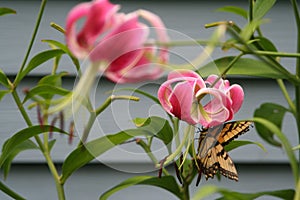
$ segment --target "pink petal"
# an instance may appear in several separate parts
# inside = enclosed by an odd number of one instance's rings
[[[85,48],[82,48],[78,43],[77,38],[76,27],[75,23],[81,18],[84,16],[86,16],[88,12],[90,9],[90,3],[82,3],[73,8],[69,13],[67,17],[66,26],[66,41],[68,46],[71,51],[75,56],[80,58],[86,56],[87,53]]]
[[[158,90],[158,94],[157,95],[160,102],[160,103],[165,111],[166,111],[170,114],[174,116],[171,112],[172,106],[169,100],[170,96],[172,92],[171,82],[170,81],[166,81],[160,86]]]
[[[194,119],[191,114],[193,110],[192,109],[193,103],[195,99],[194,96],[194,89],[195,88],[191,87],[191,83],[185,82],[181,82],[183,83],[178,83],[174,88],[169,100],[172,105],[172,107],[171,111],[175,116],[184,121],[185,121],[190,124],[196,124],[198,119]],[[194,115],[195,117],[200,116],[198,115]],[[196,84],[196,82],[193,83]]]
[[[130,15],[126,21],[116,28],[99,43],[91,53],[90,56],[91,61],[96,62],[101,60],[105,60],[106,62],[111,63],[116,59],[123,55],[127,53],[141,48],[146,40],[148,33],[148,28],[139,23],[138,20],[137,15]],[[127,59],[135,59],[133,56]]]
[[[187,77],[191,77],[197,79],[203,80],[199,74],[198,74],[195,72],[191,70],[181,69],[177,70],[175,70],[169,73],[168,76],[168,80],[176,78],[180,78],[184,80]],[[203,81],[203,85],[205,85],[204,81]]]
[[[111,4],[108,0],[97,0],[90,3],[84,3],[80,4],[72,9],[69,13],[67,17],[66,28],[66,37],[67,43],[72,53],[76,56],[80,58],[84,58],[92,47],[96,40],[98,36],[108,28],[112,26],[112,23],[116,20],[113,20],[113,15],[119,8],[119,6]],[[83,17],[87,18],[81,30],[77,35],[76,30],[76,22]]]
[[[138,12],[140,16],[147,20],[153,27],[156,31],[158,41],[161,42],[168,42],[169,40],[168,34],[167,33],[166,28],[160,17],[151,12],[144,10],[139,10]],[[166,62],[168,59],[168,52],[167,47],[162,47],[161,46],[159,55],[162,62]]]
[[[242,87],[236,84],[235,84],[231,86],[230,87],[228,91],[230,97],[232,101],[232,108],[234,113],[236,113],[240,108],[243,102],[244,98],[244,93]]]
[[[123,55],[117,59],[113,62],[111,64],[107,69],[105,72],[105,74],[108,78],[114,82],[123,83],[132,83],[139,82],[147,80],[154,80],[160,77],[163,72],[163,70],[159,67],[152,63],[150,61],[147,56],[148,53],[151,53],[152,50],[149,50],[145,48],[143,49],[137,50]],[[132,58],[136,58],[136,60],[130,59]]]
[[[231,112],[231,102],[229,98],[221,91],[217,89],[213,88],[206,88],[199,90],[197,94],[196,95],[199,99],[200,103],[202,103],[201,100],[205,95],[209,95],[212,99],[205,105],[203,106],[203,110],[201,114],[201,117],[200,122],[203,126],[207,127],[212,126],[223,123],[224,122],[228,120],[232,117]]]

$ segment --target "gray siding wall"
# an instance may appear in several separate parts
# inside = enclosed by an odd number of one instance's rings
[[[263,142],[253,130],[240,138],[258,141],[266,145],[267,153],[252,144],[229,153],[238,166],[241,181],[237,183],[224,179],[219,183],[215,180],[207,182],[212,184],[216,183],[237,190],[246,192],[276,189],[293,188],[293,179],[288,165],[286,156],[282,149],[271,147]],[[110,187],[131,176],[136,172],[145,172],[152,171],[153,167],[140,149],[131,144],[121,146],[99,158],[104,165],[97,161],[93,164],[82,169],[69,180],[66,186],[68,199],[97,199],[98,195]],[[202,28],[205,23],[227,19],[242,24],[246,21],[228,14],[214,12],[215,9],[224,5],[238,5],[246,8],[247,1],[118,1],[126,12],[141,8],[151,10],[162,17],[168,28],[175,30],[171,32],[174,39],[198,38],[207,39],[213,31]],[[32,30],[39,6],[39,1],[1,1],[0,6],[15,8],[19,14],[12,16],[0,17],[0,69],[13,76],[21,62]],[[13,167],[11,176],[8,177],[7,183],[30,199],[56,199],[55,187],[39,152],[27,151],[18,156]],[[98,123],[93,127],[92,137],[98,137],[104,134],[113,133],[132,126],[128,118],[146,117],[153,113],[163,116],[163,111],[150,101],[142,97],[140,102],[129,102],[124,108],[124,102],[116,102],[98,118]],[[264,102],[276,102],[285,104],[284,98],[278,91],[275,81],[261,79],[243,78],[232,78],[231,81],[241,84],[245,90],[246,96],[244,105],[235,119],[244,119],[252,117],[254,109]],[[262,28],[265,34],[272,38],[281,51],[295,51],[295,28],[290,6],[287,1],[278,1],[274,9],[267,15],[273,20]],[[46,44],[40,42],[41,39],[55,39],[63,41],[63,36],[48,25],[52,21],[64,26],[65,17],[68,11],[80,1],[55,1],[49,0],[38,36],[38,39],[35,43],[32,55],[48,48]],[[11,98],[6,96],[0,104],[0,145],[13,133],[23,128],[25,124]],[[138,186],[115,195],[113,199],[174,199],[174,197],[163,191],[154,188]],[[57,142],[52,157],[59,164],[76,145],[76,138],[73,145],[68,145],[66,136],[56,136]],[[95,101],[99,103],[104,101],[107,96],[106,92],[114,88],[113,84],[102,78],[98,83],[95,92]],[[23,81],[20,89],[33,86],[41,75],[49,72],[50,62],[44,66],[32,72],[31,76]],[[284,130],[289,133],[288,137],[293,145],[298,145],[298,139],[294,137],[295,125],[290,116],[286,116]],[[163,79],[150,84],[126,85],[121,87],[143,88],[154,95]],[[174,49],[174,53],[189,59],[196,56],[194,49]],[[74,69],[69,78],[64,79],[65,87],[72,88],[76,77]],[[60,69],[69,71],[74,68],[68,59],[64,59]],[[167,154],[158,143],[155,147],[158,156],[162,158]],[[282,59],[283,64],[288,65],[288,70],[294,70],[294,62],[290,59]],[[212,58],[222,56],[222,52],[217,51]],[[8,199],[4,195],[0,193],[0,199]],[[32,110],[31,115],[36,117],[36,111]],[[79,116],[82,122],[87,119],[83,116]],[[289,93],[293,93],[292,88],[288,85]],[[80,135],[80,123],[77,130]],[[193,192],[198,188],[192,188]]]

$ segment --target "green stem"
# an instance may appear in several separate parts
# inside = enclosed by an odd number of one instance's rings
[[[115,100],[128,100],[139,101],[139,98],[134,96],[122,95],[114,96],[116,95],[112,95],[108,98],[107,98],[105,102],[98,108],[97,108],[95,112],[97,116],[102,112]]]
[[[210,85],[211,88],[214,87],[214,86],[220,79],[226,75],[231,68],[244,54],[245,53],[240,53],[238,56],[234,57],[234,58],[227,66],[217,79]],[[204,110],[203,113],[205,113]]]
[[[191,40],[193,41],[177,40],[179,41],[162,42],[156,41],[144,43],[145,46],[153,46],[153,45],[157,46],[174,47],[183,46],[187,46],[204,45],[205,46],[210,44],[212,42],[205,40]],[[221,46],[225,43],[221,42],[218,42],[217,44],[216,42],[216,46]]]
[[[242,53],[253,54],[258,57],[258,59],[262,60],[264,62],[269,65],[275,70],[287,77],[288,80],[292,83],[296,85],[299,85],[300,83],[300,78],[292,74],[286,69],[278,62],[276,60],[269,56],[264,56],[258,55],[254,53],[255,50],[241,38],[238,33],[237,33],[229,26],[227,30],[228,30],[231,35],[235,38],[248,49]]]
[[[64,200],[64,191],[63,186],[64,185],[60,184],[60,178],[52,160],[50,156],[49,152],[44,145],[41,139],[36,135],[34,137],[47,162],[49,168],[54,178],[56,185],[59,200]],[[12,95],[18,108],[26,123],[29,127],[32,126],[32,123],[25,109],[24,108],[23,104],[22,104],[18,94],[15,89],[12,91]]]
[[[42,2],[40,8],[35,26],[33,32],[28,48],[22,63],[19,71],[15,79],[12,90],[12,95],[18,108],[20,111],[26,123],[29,127],[33,125],[26,111],[25,110],[23,105],[16,90],[16,88],[18,84],[16,81],[20,75],[23,70],[25,66],[31,51],[34,42],[39,28],[40,24],[44,11],[47,1],[48,0],[42,0]],[[54,178],[56,185],[59,200],[64,200],[65,196],[63,186],[60,182],[60,178],[57,171],[51,158],[48,150],[39,137],[40,136],[34,136],[35,139],[47,162],[49,168]]]
[[[277,79],[277,82],[286,100],[289,105],[291,112],[294,114],[295,118],[297,114],[295,105],[294,104],[288,93],[284,83],[282,79]]]
[[[49,151],[45,151],[43,154],[47,162],[49,168],[55,181],[56,188],[58,196],[58,199],[61,200],[65,200],[65,194],[63,185],[61,181],[60,182],[60,177],[54,164],[51,158]]]
[[[253,21],[253,9],[255,1],[253,0],[249,0],[249,17],[248,21],[250,22]]]
[[[300,179],[299,179],[295,190],[296,192],[294,198],[294,200],[299,200],[300,198]]]
[[[19,71],[15,79],[14,85],[17,86],[18,83],[16,81],[20,75],[23,70],[25,66],[29,56],[34,42],[39,28],[40,24],[44,11],[47,1],[48,0],[42,0],[36,22],[31,38],[28,48],[22,63]]]
[[[259,51],[247,52],[249,54],[253,54],[267,56],[272,56],[283,57],[287,57],[300,58],[300,53],[296,53],[282,52],[265,51],[261,51],[257,50]]]
[[[121,95],[119,96],[111,95],[111,96],[107,98],[103,104],[94,111],[92,109],[90,112],[90,116],[88,121],[83,131],[82,137],[80,142],[79,145],[83,144],[86,142],[91,129],[98,115],[102,113],[114,100],[128,100],[139,101],[139,98],[134,96]]]
[[[93,112],[90,112],[89,120],[88,121],[83,131],[83,134],[80,142],[78,146],[80,146],[82,144],[86,143],[88,136],[93,125],[97,117],[98,116],[94,113],[96,112],[91,111]]]
[[[300,17],[297,2],[296,0],[291,0],[294,12],[296,22],[297,30],[297,53],[300,53]],[[295,89],[296,108],[296,120],[298,131],[298,138],[300,144],[300,86],[296,84]],[[299,79],[300,77],[300,58],[298,57],[297,56],[296,63],[296,75]],[[299,152],[298,164],[299,170],[300,168],[300,150]],[[299,181],[299,178],[298,179]]]
[[[155,156],[153,154],[150,148],[143,140],[139,139],[137,139],[136,143],[142,147],[143,149],[147,154],[153,163],[156,165],[159,163]],[[167,170],[166,170],[163,166],[162,171],[164,174],[164,175],[168,176],[169,174]]]
[[[182,189],[183,198],[181,199],[186,200],[190,200],[189,187],[189,185],[185,182],[184,182],[181,189]]]
[[[174,131],[173,133],[174,133],[176,148],[178,148],[180,144],[179,129],[179,122],[178,118],[172,118],[173,127]]]

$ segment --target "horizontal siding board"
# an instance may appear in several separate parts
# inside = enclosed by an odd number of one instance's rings
[[[239,183],[222,177],[220,182],[216,179],[205,181],[204,177],[197,188],[194,182],[191,184],[190,189],[191,196],[205,185],[217,185],[223,188],[227,188],[239,192],[249,193],[254,192],[278,190],[285,189],[289,189],[294,187],[292,174],[288,165],[237,165],[239,176]],[[100,195],[112,187],[131,177],[143,175],[157,175],[157,171],[153,171],[146,173],[137,173],[138,169],[148,167],[148,165],[143,165],[131,164],[127,165],[121,164],[124,169],[129,168],[136,171],[136,173],[128,173],[124,170],[116,170],[103,165],[89,165],[79,170],[66,182],[65,187],[66,199],[78,200],[87,199],[98,199]],[[57,195],[55,191],[55,185],[49,172],[48,168],[44,165],[12,165],[12,172],[7,178],[6,183],[19,193],[28,199],[33,200],[50,200],[57,199]],[[113,200],[126,199],[141,199],[145,200],[160,199],[164,199],[173,200],[177,199],[174,195],[164,190],[150,186],[140,185],[130,187],[122,190],[112,195],[109,199]],[[278,198],[269,196],[265,196],[258,199],[261,200],[277,200]],[[0,200],[12,200],[1,191],[0,196]],[[170,173],[175,174],[173,169],[169,167]],[[210,197],[206,200],[212,199],[216,199],[217,196]]]
[[[165,117],[160,107],[149,100],[136,94],[133,94],[141,97],[140,102],[115,101],[103,114],[101,114],[93,128],[90,139],[99,137],[108,134],[116,133],[121,130],[134,127],[130,120],[136,117],[146,117],[152,115],[159,115]],[[278,92],[276,82],[262,79],[233,79],[232,81],[240,84],[244,87],[245,93],[245,102],[238,114],[236,115],[236,119],[247,119],[252,117],[254,109],[258,108],[261,103],[268,102],[276,102],[285,105],[285,101],[282,95]],[[275,148],[265,145],[268,151],[264,153],[258,146],[250,145],[230,153],[232,157],[239,162],[286,162],[287,158],[280,148]],[[1,137],[0,142],[2,143],[13,133],[25,127],[25,124],[12,100],[8,95],[3,100],[0,105],[1,114],[0,117]],[[145,162],[149,161],[140,149],[133,142],[116,148],[108,153],[104,154],[100,159],[104,162]],[[80,137],[84,123],[88,118],[83,112],[79,112],[80,116],[76,115],[76,134],[80,134],[71,146],[67,144],[67,137],[62,135],[55,136],[57,143],[53,153],[53,159],[60,163],[63,160],[69,151],[76,146],[76,142]],[[98,83],[93,100],[99,106],[107,97],[107,91],[114,89],[115,85],[104,79]],[[285,117],[285,125],[283,128],[286,132],[289,139],[293,145],[297,145],[294,127],[296,126],[290,116]],[[148,84],[143,83],[136,85],[123,85],[120,87],[130,87],[142,89],[156,96],[157,88],[163,80],[159,80],[154,83]],[[24,153],[16,159],[19,162],[39,162],[43,161],[40,153],[29,151]],[[162,147],[161,143],[157,142],[153,148],[159,157],[163,158],[167,153]],[[242,139],[248,139],[262,142],[254,130],[240,137]],[[32,78],[26,78],[22,83],[24,87],[32,87],[37,80]],[[63,80],[66,88],[72,88],[74,81],[71,77]],[[30,110],[30,115],[36,124],[36,109]],[[288,86],[289,93],[292,93],[292,88]],[[124,94],[124,91],[116,94]]]
[[[157,1],[133,1],[116,1],[122,5],[122,11],[127,12],[142,8],[147,9],[156,13],[161,16],[167,27],[171,30],[172,39],[186,39],[190,38],[199,39],[209,39],[213,29],[205,29],[204,24],[217,21],[226,20],[231,20],[242,26],[246,21],[240,17],[237,17],[227,13],[215,12],[217,8],[227,5],[235,5],[246,8],[247,6],[247,1],[214,1],[212,4],[211,1],[160,1],[158,6]],[[1,31],[0,43],[1,61],[0,66],[7,74],[14,74],[16,73],[24,55],[34,24],[35,18],[38,12],[39,5],[39,1],[1,1],[1,6],[11,7],[17,10],[18,14],[14,16],[12,15],[0,18],[0,27]],[[291,6],[285,1],[278,1],[274,8],[267,16],[271,20],[269,24],[264,25],[262,29],[267,37],[271,38],[281,51],[292,51],[296,49],[296,45],[294,41],[296,36],[294,21],[291,11]],[[58,1],[49,1],[46,8],[44,17],[31,55],[49,48],[46,44],[39,42],[43,39],[55,39],[63,42],[64,38],[62,34],[58,32],[49,26],[50,22],[54,22],[64,26],[65,24],[65,17],[70,9],[80,1],[60,1],[57,7]],[[61,70],[71,71],[75,75],[71,62],[67,59],[63,59]],[[43,74],[49,72],[50,63],[34,71],[30,74]],[[178,54],[189,59],[196,56],[195,51],[179,51]],[[283,63],[289,66],[290,70],[294,70],[291,59],[283,59]],[[222,56],[224,52],[217,52],[214,56],[214,58]]]
[[[170,33],[173,39],[207,38],[211,35],[212,29],[206,30],[202,27],[206,23],[227,19],[233,20],[239,24],[244,24],[244,20],[238,17],[233,17],[229,14],[214,12],[215,9],[224,5],[238,5],[245,8],[248,1],[199,1],[189,1],[188,3],[181,1],[159,1],[118,1],[122,6],[123,12],[129,12],[139,8],[148,9],[156,13],[162,17],[168,28],[173,29]],[[39,7],[39,1],[9,1],[3,0],[0,6],[10,7],[17,10],[18,14],[0,17],[0,68],[8,74],[15,76],[27,46]],[[131,102],[124,108],[124,102],[115,102],[112,107],[99,117],[97,126],[94,127],[91,136],[93,138],[110,133],[114,133],[133,126],[129,120],[135,117],[147,117],[149,113],[162,115],[162,111],[150,101],[143,98],[139,103]],[[267,16],[273,20],[262,28],[267,37],[271,37],[282,51],[293,51],[295,47],[295,30],[289,4],[284,1],[278,1],[275,7]],[[284,98],[279,94],[275,81],[260,79],[233,79],[243,85],[246,93],[245,103],[235,119],[246,119],[252,117],[254,109],[264,102],[269,101],[285,104]],[[50,22],[55,22],[64,26],[65,17],[70,9],[80,1],[48,1],[43,20],[31,56],[41,51],[49,49],[46,44],[39,42],[43,39],[56,39],[63,42],[64,38],[61,34],[49,26]],[[0,123],[1,129],[0,140],[1,144],[14,133],[26,126],[13,101],[9,97],[5,97],[0,105]],[[251,145],[230,153],[234,159],[240,162],[287,162],[286,156],[281,149],[271,147],[267,144],[268,153],[264,152],[256,146]],[[128,162],[148,162],[147,157],[132,143],[119,147],[100,158],[105,163]],[[75,138],[73,145],[68,145],[66,136],[58,135],[56,147],[53,152],[53,159],[57,162],[62,162],[68,153],[75,147],[79,137]],[[202,50],[200,46],[195,48],[181,49],[175,48],[172,52],[172,57],[177,63],[194,58]],[[40,75],[49,73],[52,63],[50,62],[31,72],[31,77],[26,78],[21,84],[20,90],[26,87],[31,87],[37,82]],[[70,77],[63,80],[66,88],[73,88],[76,73],[69,59],[64,58],[60,66],[60,70],[72,71]],[[114,85],[103,79],[98,86],[95,99],[97,103],[103,102],[107,96],[106,92],[114,88]],[[44,162],[40,152],[26,151],[16,158],[16,162]],[[130,86],[137,88],[141,87],[155,95],[158,86],[163,80],[152,85],[139,84]],[[290,116],[286,116],[284,130],[289,133],[294,133],[295,125]],[[261,142],[254,130],[241,137]],[[154,148],[157,154],[162,158],[166,155],[166,151],[161,148],[161,144],[157,143]],[[287,65],[292,71],[294,62],[290,59],[282,59],[283,64]],[[36,109],[30,110],[30,115],[36,124]],[[297,139],[292,134],[288,134],[289,139],[295,146]],[[80,133],[83,123],[77,123],[77,133]],[[224,52],[217,51],[213,58],[224,55]],[[81,122],[87,118],[81,117]],[[288,91],[293,92],[290,86]]]

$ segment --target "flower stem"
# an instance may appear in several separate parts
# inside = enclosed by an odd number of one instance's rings
[[[49,168],[55,181],[56,188],[58,196],[58,199],[61,200],[65,200],[65,196],[64,189],[62,182],[60,181],[60,177],[54,164],[51,158],[49,151],[45,151],[44,153],[43,151],[43,154],[47,162]]]
[[[300,17],[297,2],[296,0],[291,0],[291,1],[293,8],[296,22],[297,30],[297,53],[300,53]],[[298,131],[298,139],[300,144],[300,88],[299,84],[295,86],[296,110],[296,120]],[[296,63],[296,77],[300,78],[300,58],[298,57],[297,56]],[[300,170],[300,163],[299,165],[300,159],[300,152],[299,150],[298,167]],[[298,179],[299,181],[299,178]]]
[[[291,112],[294,114],[295,118],[297,114],[295,105],[294,104],[288,93],[286,88],[282,79],[277,79],[277,82],[286,100],[289,105]]]
[[[139,139],[137,139],[136,142],[139,146],[140,145],[147,154],[153,163],[156,165],[159,163],[155,156],[153,154],[150,148],[143,140]],[[162,171],[164,174],[164,175],[168,176],[169,174],[167,170],[166,170],[163,166]]]
[[[176,148],[178,148],[180,144],[179,129],[179,122],[178,118],[172,118],[173,127],[174,131],[174,135],[175,139]]]
[[[83,134],[80,142],[79,145],[83,144],[86,142],[91,129],[98,115],[102,113],[114,100],[128,100],[139,101],[139,99],[138,97],[123,95],[118,96],[112,95],[111,96],[107,98],[103,104],[94,111],[92,109],[90,112],[90,116],[88,121],[83,131]]]
[[[60,200],[64,200],[65,198],[63,186],[60,182],[60,178],[52,160],[49,152],[45,147],[42,141],[39,137],[40,136],[35,135],[34,137],[47,162],[49,168],[54,178],[56,186],[59,199]],[[14,89],[13,88],[12,95],[13,97],[17,106],[21,113],[26,123],[29,127],[33,125],[22,103],[16,90]]]
[[[39,28],[40,24],[44,11],[47,1],[48,0],[42,0],[36,22],[32,35],[28,48],[22,63],[19,71],[15,79],[16,80],[18,80],[18,78],[23,70],[25,66],[29,56],[34,42]],[[19,84],[15,81],[14,84],[16,86]]]
[[[300,58],[300,53],[296,53],[282,52],[265,51],[262,51],[256,50],[258,51],[248,52],[246,53],[250,54],[254,54],[259,55],[270,56],[285,57],[291,57]]]
[[[182,190],[183,198],[181,199],[186,200],[190,200],[189,187],[189,186],[185,181],[182,186]]]

